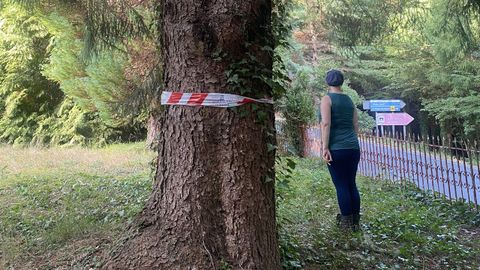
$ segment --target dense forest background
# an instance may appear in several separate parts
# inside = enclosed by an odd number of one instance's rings
[[[323,79],[325,72],[332,67],[344,70],[348,79],[345,89],[360,109],[363,100],[400,98],[407,103],[405,110],[417,119],[409,128],[414,134],[454,138],[471,139],[480,138],[480,1],[423,0],[276,0],[274,10],[274,28],[276,36],[274,83],[284,91],[276,97],[277,110],[285,116],[287,132],[295,139],[299,126],[319,121],[318,103],[326,89]],[[0,142],[24,145],[103,145],[114,142],[147,140],[153,142],[158,127],[153,120],[161,109],[157,102],[161,86],[162,54],[158,46],[161,42],[161,30],[157,26],[159,10],[154,1],[64,1],[32,4],[33,1],[0,1]],[[373,118],[363,111],[361,118],[363,131],[371,131],[374,124]]]

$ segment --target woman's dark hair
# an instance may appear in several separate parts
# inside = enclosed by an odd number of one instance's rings
[[[325,82],[330,86],[339,86],[343,85],[344,79],[344,77],[341,71],[334,69],[332,69],[328,71],[326,75]]]

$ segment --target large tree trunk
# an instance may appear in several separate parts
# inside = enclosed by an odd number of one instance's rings
[[[260,111],[267,113],[266,121],[256,121],[260,118],[253,106],[248,105],[242,108],[247,114],[219,108],[199,108],[176,106],[168,107],[160,120],[159,157],[154,190],[139,218],[132,228],[132,235],[123,242],[105,265],[106,269],[250,269],[274,270],[280,269],[275,218],[274,185],[273,178],[274,152],[267,149],[267,143],[274,141],[273,109],[271,105],[259,105]],[[272,59],[271,53],[265,46],[272,46],[270,21],[271,5],[270,0],[164,0],[163,7],[164,17],[165,89],[171,91],[240,93],[241,89],[233,87],[227,83],[226,71],[247,58],[249,52],[260,65],[271,71]],[[245,94],[254,97],[271,96],[271,89],[261,80],[251,78],[245,84],[256,92]]]

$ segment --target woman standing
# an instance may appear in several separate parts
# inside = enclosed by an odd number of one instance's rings
[[[342,92],[342,87],[344,80],[343,74],[337,70],[331,70],[327,72],[326,81],[329,87],[328,95],[324,96],[321,102],[323,154],[323,158],[328,164],[329,171],[336,189],[338,202],[341,214],[337,214],[337,223],[342,229],[346,229],[350,228],[355,231],[359,230],[360,212],[360,195],[357,188],[355,179],[358,165],[360,158],[360,151],[358,139],[358,115],[355,106],[350,98]]]

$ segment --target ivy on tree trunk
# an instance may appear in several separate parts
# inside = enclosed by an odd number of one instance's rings
[[[248,105],[237,110],[218,108],[175,106],[168,107],[158,120],[160,124],[158,160],[154,190],[144,209],[131,229],[131,233],[117,249],[105,265],[106,269],[281,269],[276,232],[273,170],[275,153],[267,145],[274,143],[274,114],[272,105]],[[254,60],[265,73],[256,75],[271,76],[273,43],[271,28],[271,2],[267,0],[222,0],[216,1],[164,0],[162,4],[163,15],[164,85],[166,91],[203,92],[225,92],[258,97],[273,96],[267,80],[241,73],[242,88],[227,81],[232,67]]]

